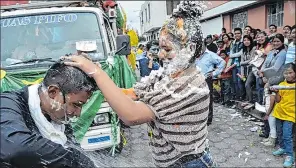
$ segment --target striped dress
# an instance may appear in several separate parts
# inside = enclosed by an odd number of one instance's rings
[[[199,70],[193,67],[184,71],[180,76],[173,79],[166,77],[162,78],[158,75],[153,73],[149,76],[151,81],[154,81],[154,84],[144,83],[137,83],[134,88],[136,93],[140,99],[150,107],[155,114],[156,119],[148,124],[151,130],[152,134],[150,141],[150,145],[152,149],[152,156],[155,162],[155,165],[159,167],[166,167],[171,165],[185,155],[202,153],[205,149],[205,143],[207,135],[207,124],[209,104],[209,90],[204,77]]]

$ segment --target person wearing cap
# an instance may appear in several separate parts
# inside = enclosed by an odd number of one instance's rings
[[[212,35],[208,35],[206,38],[206,48],[210,51],[215,52],[213,53],[217,53],[218,49],[217,45],[213,42],[213,40]]]

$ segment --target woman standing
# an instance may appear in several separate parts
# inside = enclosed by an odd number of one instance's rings
[[[222,40],[224,44],[223,50],[224,49],[228,55],[230,54],[231,42],[232,42],[229,35],[228,34],[224,34],[223,36],[222,34]]]

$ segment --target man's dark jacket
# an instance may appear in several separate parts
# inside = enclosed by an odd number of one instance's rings
[[[1,93],[1,109],[0,113],[1,137],[1,142],[0,146],[1,150],[0,167],[27,168],[48,167],[57,168],[68,167],[91,168],[95,167],[92,161],[78,150],[71,148],[66,149],[61,145],[42,137],[30,114],[28,103],[28,88],[26,87],[17,91]]]

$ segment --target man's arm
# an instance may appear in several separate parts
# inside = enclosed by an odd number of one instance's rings
[[[62,167],[74,167],[85,168],[83,167],[91,168],[95,166],[93,162],[79,151],[75,149],[71,148],[66,149],[62,146],[42,137],[39,133],[30,131],[27,126],[21,113],[21,109],[18,109],[19,105],[15,104],[17,105],[12,108],[6,108],[1,107],[0,119],[1,123],[1,162],[6,162],[16,167],[42,167],[44,166],[49,168]],[[3,103],[5,99],[5,98],[0,100]],[[9,103],[13,101],[5,101]]]
[[[241,57],[242,53],[243,55],[243,50],[241,49],[240,51],[236,53],[232,53],[230,54],[230,58],[237,58]]]
[[[216,65],[217,65],[217,67],[215,71],[213,73],[213,77],[215,77],[221,74],[226,65],[226,62],[220,57],[215,53],[213,53],[212,56],[212,63]]]

